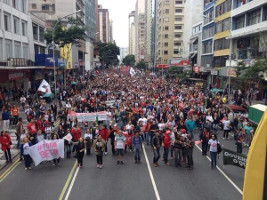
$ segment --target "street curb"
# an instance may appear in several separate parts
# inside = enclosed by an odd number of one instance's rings
[[[8,163],[4,164],[0,169],[0,173],[3,169],[4,171],[4,167],[5,169],[9,164],[13,164],[11,163]],[[13,159],[19,155],[19,152],[12,157],[12,161],[15,160]]]

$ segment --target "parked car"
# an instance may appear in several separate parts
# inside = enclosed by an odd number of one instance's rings
[[[248,113],[246,109],[240,106],[235,105],[231,104],[224,104],[223,107],[224,108],[226,109],[226,112],[230,112],[231,111],[235,114],[241,113],[244,117],[248,117]]]

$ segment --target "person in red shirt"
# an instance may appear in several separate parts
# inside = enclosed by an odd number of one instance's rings
[[[45,121],[43,117],[40,116],[39,120],[37,121],[37,125],[38,129],[42,131],[42,134],[45,134],[45,129],[47,122],[48,121]]]
[[[167,130],[164,135],[163,139],[163,143],[162,145],[164,148],[164,152],[163,157],[165,164],[169,166],[170,165],[168,161],[168,157],[171,144],[171,136],[170,138],[171,131],[169,130]]]
[[[11,154],[10,151],[11,143],[11,139],[7,131],[6,132],[2,131],[0,135],[0,142],[3,153],[4,152],[7,164],[8,162],[12,162]]]
[[[207,155],[208,146],[208,142],[210,138],[210,134],[207,128],[204,128],[203,132],[200,134],[200,140],[202,144],[202,155],[205,156]]]
[[[105,126],[100,130],[100,135],[101,135],[103,140],[105,140],[105,155],[107,155],[107,145],[110,132],[108,128],[107,130],[107,125],[103,125]]]
[[[38,129],[37,125],[36,120],[37,119],[33,118],[32,117],[31,122],[29,122],[27,126],[27,128],[28,132],[29,130],[30,138],[34,138],[31,140],[32,145],[36,144],[36,140],[37,142],[36,138]]]
[[[77,125],[76,123],[74,126],[75,127],[73,127],[71,132],[72,136],[72,141],[74,142],[78,142],[81,137],[81,130]],[[73,151],[73,153],[76,152],[77,145],[74,144],[73,147],[72,153]]]

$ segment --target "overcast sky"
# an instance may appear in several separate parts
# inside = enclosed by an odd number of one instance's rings
[[[129,15],[131,11],[135,10],[135,6],[136,0],[98,0],[98,4],[101,4],[105,9],[109,9],[109,16],[113,21],[113,38],[116,42],[117,46],[122,47],[128,47],[128,15]]]

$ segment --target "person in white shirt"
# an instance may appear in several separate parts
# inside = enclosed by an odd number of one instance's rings
[[[224,122],[223,120],[223,131],[224,129],[223,139],[226,139],[224,138],[228,139],[228,136],[231,129],[231,122],[226,115]]]
[[[217,137],[214,133],[213,135],[212,133],[211,138],[208,142],[209,147],[208,145],[208,147],[210,152],[211,160],[211,168],[216,168],[217,158],[218,144],[220,144],[218,140],[217,141]]]
[[[91,154],[91,148],[93,139],[93,135],[90,131],[90,129],[87,129],[84,135],[84,138],[86,142],[86,154],[89,155]]]
[[[31,164],[32,160],[29,154],[29,148],[31,145],[31,143],[29,142],[27,137],[26,136],[23,140],[23,154],[25,165],[25,170],[30,170],[31,168]]]
[[[23,94],[20,99],[20,102],[24,111],[25,108],[26,99]]]

